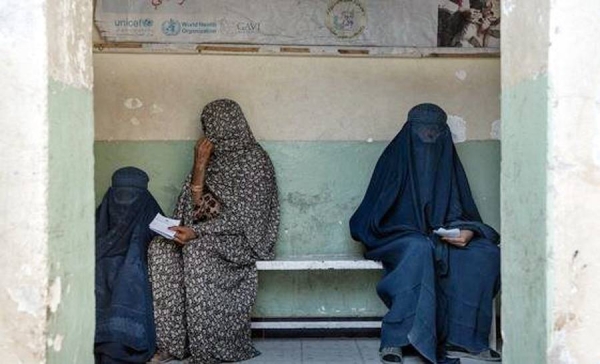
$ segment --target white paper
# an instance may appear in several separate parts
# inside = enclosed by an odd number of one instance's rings
[[[149,226],[151,230],[168,239],[172,240],[175,235],[175,231],[169,230],[170,227],[177,226],[181,225],[179,220],[168,218],[158,213],[152,221]]]
[[[434,230],[434,234],[444,237],[452,238],[456,238],[460,237],[460,229],[456,228],[452,229],[438,228],[440,229]]]

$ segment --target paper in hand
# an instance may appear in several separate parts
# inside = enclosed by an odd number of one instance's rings
[[[456,228],[452,229],[438,228],[439,229],[433,231],[435,234],[443,237],[452,238],[456,238],[460,237],[460,229]]]
[[[170,230],[169,228],[175,226],[180,226],[180,220],[168,218],[158,213],[152,221],[149,226],[150,230],[151,230],[168,239],[172,240],[175,235],[175,231]]]

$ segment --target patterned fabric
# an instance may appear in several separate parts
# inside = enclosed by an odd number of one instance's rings
[[[218,100],[206,105],[201,117],[205,134],[215,147],[207,168],[205,186],[221,205],[217,217],[198,222],[197,209],[193,202],[190,184],[192,175],[187,177],[174,213],[175,217],[183,220],[183,225],[192,227],[199,237],[182,248],[163,238],[158,238],[152,243],[149,254],[157,331],[157,347],[178,358],[191,354],[190,364],[208,364],[249,359],[259,354],[252,345],[250,334],[250,313],[256,297],[257,283],[256,260],[274,259],[274,245],[278,234],[279,208],[274,170],[268,155],[255,140],[239,106],[231,100]]]
[[[199,203],[195,205],[194,212],[194,224],[212,219],[218,216],[220,212],[221,208],[221,204],[212,192],[208,191],[203,193],[202,197]]]

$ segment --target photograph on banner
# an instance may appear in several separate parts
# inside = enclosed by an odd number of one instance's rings
[[[438,47],[487,48],[500,48],[500,0],[439,0],[438,21]]]

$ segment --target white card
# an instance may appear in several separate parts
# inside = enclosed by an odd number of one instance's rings
[[[175,235],[175,231],[170,230],[169,228],[175,226],[180,226],[180,220],[168,218],[158,213],[152,221],[149,226],[151,230],[168,239],[172,240]]]
[[[444,237],[452,238],[456,238],[460,237],[460,229],[456,228],[452,229],[439,228],[433,232],[437,235]]]

